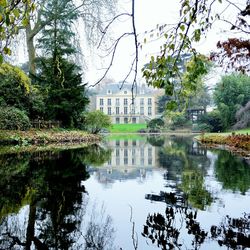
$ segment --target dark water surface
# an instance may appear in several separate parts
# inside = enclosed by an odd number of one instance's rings
[[[101,146],[93,145],[89,147],[67,150],[44,151],[33,153],[9,153],[0,147],[0,250],[5,249],[87,249],[92,250],[113,249],[117,250],[174,249],[250,249],[250,165],[243,159],[221,150],[208,150],[199,145],[190,137],[173,136],[169,137],[142,137],[132,136],[128,137],[108,138]]]

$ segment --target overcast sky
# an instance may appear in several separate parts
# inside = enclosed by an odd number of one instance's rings
[[[139,40],[143,42],[145,31],[149,31],[156,28],[157,24],[172,24],[178,22],[180,5],[179,1],[175,0],[136,0],[135,12],[137,33],[139,34]],[[125,39],[119,44],[115,60],[111,71],[110,72],[109,77],[114,79],[116,81],[122,81],[130,68],[131,60],[133,60],[134,50],[133,37]],[[218,40],[225,40],[229,35],[223,31],[231,28],[229,26],[221,23],[216,23],[213,28],[208,34],[208,36],[203,38],[200,43],[195,47],[202,53],[208,55],[210,51],[215,49]],[[140,52],[139,69],[150,59],[151,55],[156,55],[163,41],[161,39],[160,41],[152,42],[145,44]],[[102,64],[99,58],[96,57],[89,69],[87,76],[87,81],[93,83],[98,80],[98,76],[101,76],[104,71],[100,69],[105,68],[108,62]],[[131,31],[131,20],[126,21],[123,19],[113,27],[113,36],[118,38],[120,34]],[[120,0],[121,12],[127,11],[131,12],[131,0]],[[231,20],[235,20],[236,10],[230,9],[224,14]],[[245,4],[245,0],[236,0],[244,6]],[[225,9],[223,5],[217,7],[223,9]],[[101,52],[97,53],[101,55]],[[140,72],[139,77],[140,79]]]

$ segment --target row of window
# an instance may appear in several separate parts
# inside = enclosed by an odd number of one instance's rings
[[[117,166],[121,165],[121,160],[120,158],[116,158],[115,161],[115,165]],[[128,165],[129,160],[127,159],[129,158],[124,158],[123,160],[123,164],[126,165]],[[131,161],[131,165],[136,165],[136,158],[132,158]],[[145,162],[144,158],[141,158],[140,161],[140,165],[143,166],[144,166],[144,160]],[[148,158],[148,165],[152,165],[152,158]],[[108,163],[108,165],[112,166],[113,165],[112,160],[109,160]]]
[[[107,105],[110,106],[112,105],[112,100],[113,99],[109,98],[107,100]],[[118,106],[120,105],[120,100],[121,99],[117,98],[115,100],[115,105]],[[102,98],[100,98],[99,101],[100,106],[103,106],[104,104],[104,99]],[[148,98],[147,100],[147,104],[150,105],[152,105],[152,98]],[[126,98],[123,99],[123,104],[126,105],[128,105],[128,99]],[[140,105],[144,105],[144,98],[140,98]]]
[[[116,107],[115,110],[115,114],[117,115],[121,114],[125,114],[125,115],[129,114],[128,109],[128,107],[124,107],[123,111],[125,112],[121,113],[120,112],[120,107]],[[150,117],[152,114],[152,107],[148,107],[148,112],[147,112]],[[140,107],[140,115],[144,115],[145,114],[144,111],[144,107]],[[113,108],[109,107],[108,108],[107,114],[110,115],[112,114],[112,109]],[[131,110],[130,114],[135,114],[136,112],[134,108],[132,109]],[[100,107],[100,111],[104,112],[104,108],[102,107]]]
[[[148,157],[152,158],[152,148],[148,148]],[[123,153],[124,157],[128,157],[128,149],[124,149]],[[119,157],[121,152],[120,153],[120,149],[116,149],[115,153],[116,157]],[[141,148],[140,151],[140,156],[143,157],[144,157],[144,148]],[[132,156],[136,156],[136,149],[133,148],[132,151]]]

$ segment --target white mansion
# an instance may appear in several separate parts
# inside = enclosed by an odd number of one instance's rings
[[[132,84],[123,84],[122,88],[120,84],[106,84],[99,89],[94,97],[92,97],[92,107],[97,110],[100,110],[111,117],[113,123],[143,123],[147,120],[150,120],[156,117],[157,111],[157,97],[162,94],[162,90],[156,90],[152,88],[149,88],[144,84],[133,89],[133,94],[134,98],[132,98]]]

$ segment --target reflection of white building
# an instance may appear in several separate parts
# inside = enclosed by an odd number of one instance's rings
[[[112,154],[110,160],[103,165],[104,168],[107,168],[107,171],[111,171],[114,169],[118,169],[121,171],[126,173],[135,169],[140,169],[140,173],[143,175],[146,172],[142,169],[153,168],[156,164],[156,153],[155,149],[152,145],[148,144],[143,140],[114,140],[110,142],[110,146],[112,150]]]
[[[148,120],[155,118],[157,114],[157,108],[156,101],[157,103],[157,98],[161,93],[162,91],[146,87],[146,85],[139,86],[133,90],[134,100],[132,97],[132,85],[124,84],[120,90],[119,84],[108,84],[101,87],[101,88],[97,93],[94,101],[92,97],[92,102],[95,103],[95,109],[100,110],[111,117],[113,123],[142,123]]]

